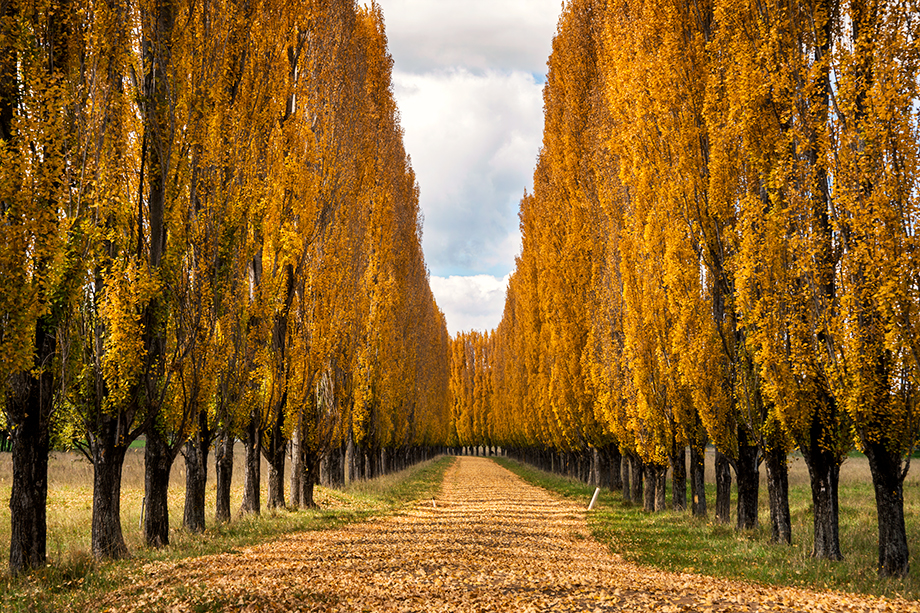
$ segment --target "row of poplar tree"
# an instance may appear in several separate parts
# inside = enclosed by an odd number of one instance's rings
[[[786,461],[791,450],[801,451],[810,474],[814,514],[814,556],[839,560],[838,479],[840,464],[854,447],[868,457],[877,502],[880,574],[902,576],[909,568],[902,486],[920,430],[920,195],[917,190],[920,155],[920,13],[916,2],[727,0],[572,0],[565,5],[555,38],[544,92],[545,129],[532,192],[521,201],[522,250],[509,284],[503,319],[494,332],[464,334],[452,341],[453,434],[461,445],[492,445],[554,454],[594,451],[643,463],[648,475],[661,479],[670,463],[681,476],[688,445],[698,473],[707,443],[717,448],[717,473],[730,479],[726,460],[737,477],[739,529],[757,525],[760,465],[765,463],[774,539],[791,541]],[[728,509],[728,491],[720,486],[717,503]]]
[[[15,0],[0,2],[0,318],[0,390],[13,443],[11,572],[45,565],[48,448],[61,444],[79,447],[94,465],[91,551],[98,557],[126,556],[119,509],[122,464],[131,441],[145,436],[145,538],[151,546],[165,545],[170,535],[166,497],[170,468],[181,451],[188,466],[185,524],[203,531],[207,453],[214,447],[217,465],[217,519],[229,520],[233,441],[243,439],[247,458],[242,512],[260,512],[260,454],[269,461],[268,506],[284,505],[285,453],[292,456],[291,504],[310,505],[321,457],[339,452],[342,479],[379,473],[408,458],[411,450],[445,440],[448,421],[448,337],[443,315],[434,303],[421,250],[417,184],[403,145],[391,84],[391,69],[380,6],[358,7],[353,0]]]

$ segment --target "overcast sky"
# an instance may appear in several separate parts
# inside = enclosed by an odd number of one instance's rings
[[[424,213],[423,248],[431,276],[431,286],[452,335],[461,330],[495,328],[501,319],[506,281],[521,247],[517,212],[523,192],[531,189],[533,171],[543,134],[542,89],[553,36],[561,9],[561,0],[377,0],[383,9],[390,52],[394,59],[394,91],[400,111],[406,149],[411,156],[421,191],[421,207]]]

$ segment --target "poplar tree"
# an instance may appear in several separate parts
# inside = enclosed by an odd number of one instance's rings
[[[69,140],[75,131],[75,110],[81,96],[74,79],[82,49],[78,33],[81,25],[75,5],[68,3],[4,3],[0,15],[0,266],[6,279],[0,302],[0,397],[12,444],[12,455],[10,571],[13,575],[46,565],[48,460],[52,422],[63,366],[59,355],[79,287],[87,210],[75,189]]]

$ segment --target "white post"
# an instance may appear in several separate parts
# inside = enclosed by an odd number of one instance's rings
[[[600,487],[597,487],[593,495],[589,505],[588,508],[589,511],[593,509],[593,507],[595,504],[598,497],[600,491]]]

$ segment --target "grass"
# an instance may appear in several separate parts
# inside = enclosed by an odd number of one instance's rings
[[[810,555],[813,539],[813,519],[810,489],[804,467],[793,459],[790,474],[790,508],[793,526],[793,545],[771,545],[768,501],[765,482],[761,484],[759,526],[755,531],[737,532],[732,525],[717,524],[712,517],[715,495],[714,485],[707,481],[707,500],[710,506],[710,518],[696,519],[687,512],[668,511],[653,513],[643,511],[641,506],[624,502],[619,494],[604,490],[587,520],[594,537],[629,561],[670,571],[699,573],[704,575],[744,580],[769,585],[807,587],[872,595],[920,600],[920,574],[915,560],[906,579],[880,579],[875,571],[877,560],[877,522],[873,491],[865,458],[847,459],[841,470],[840,495],[840,537],[844,560],[837,562],[813,559]],[[499,462],[529,482],[569,498],[583,500],[586,507],[595,489],[576,480],[544,472],[508,459]],[[905,482],[905,513],[909,544],[916,556],[920,536],[920,482],[915,475]]]
[[[263,542],[294,532],[334,528],[348,523],[399,512],[414,501],[435,495],[452,458],[444,457],[420,464],[406,470],[372,480],[356,482],[340,490],[316,486],[314,497],[321,509],[293,511],[287,510],[263,511],[261,516],[234,517],[230,523],[215,524],[213,520],[214,496],[213,476],[209,476],[208,509],[208,528],[204,534],[191,534],[181,528],[184,487],[184,473],[181,460],[174,467],[170,490],[170,546],[160,549],[150,549],[143,545],[142,531],[139,526],[140,502],[143,496],[143,454],[140,450],[125,463],[121,503],[123,530],[133,558],[121,561],[95,562],[90,553],[91,485],[86,486],[84,460],[72,454],[56,454],[49,471],[48,540],[49,565],[45,568],[21,578],[0,577],[0,611],[35,611],[92,610],[92,603],[100,594],[126,584],[147,563],[225,552]],[[0,510],[0,542],[7,548],[1,552],[8,558],[10,520],[8,508]],[[9,496],[9,472],[3,464],[8,458],[0,457],[0,496]],[[232,491],[232,508],[238,509],[242,496],[242,475],[235,475]],[[242,473],[240,460],[234,473]],[[91,465],[88,474],[91,483]]]

